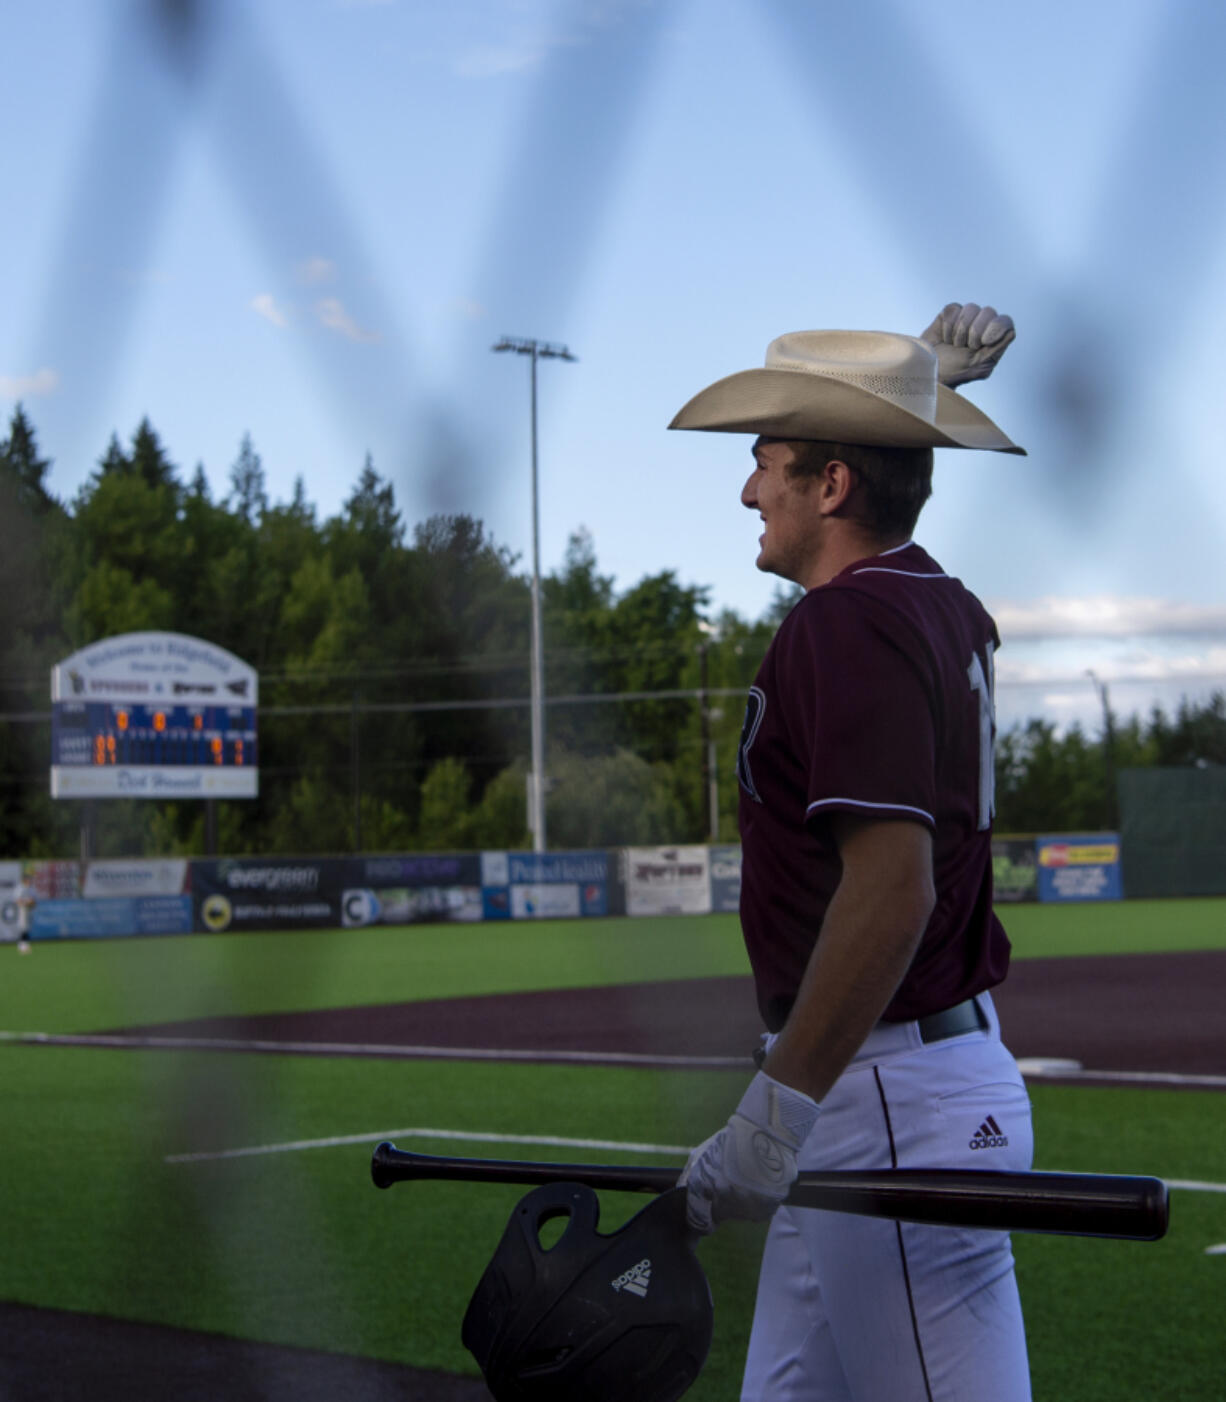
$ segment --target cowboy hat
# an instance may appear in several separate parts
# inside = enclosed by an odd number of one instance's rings
[[[723,378],[698,393],[674,416],[669,428],[752,433],[781,439],[808,439],[887,447],[954,447],[1025,454],[977,407],[937,381],[938,357],[926,342],[909,336],[873,331],[800,331],[779,336],[767,347],[765,368],[748,370]]]

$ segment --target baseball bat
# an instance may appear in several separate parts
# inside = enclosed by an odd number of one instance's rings
[[[1159,1240],[1167,1231],[1169,1212],[1167,1185],[1161,1179],[1141,1176],[910,1168],[878,1171],[801,1172],[786,1200],[793,1205],[928,1224],[1145,1241]],[[412,1179],[440,1179],[527,1184],[565,1181],[618,1191],[660,1193],[676,1185],[679,1167],[554,1163],[433,1156],[404,1151],[385,1141],[374,1149],[370,1172],[377,1188]]]

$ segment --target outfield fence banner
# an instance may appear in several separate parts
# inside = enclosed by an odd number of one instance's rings
[[[19,861],[0,861],[0,942],[18,940],[18,909],[15,897],[17,887],[21,880],[23,864]]]
[[[1040,902],[1078,902],[1122,899],[1122,889],[1119,834],[1114,833],[1039,836],[1035,841],[1038,866],[1038,891]]]
[[[345,858],[240,858],[191,862],[191,886],[195,928],[202,932],[278,930],[288,928],[335,928],[343,924],[341,907]]]
[[[182,895],[78,899],[73,898],[41,900],[33,907],[29,934],[33,940],[101,938],[153,935],[188,934],[193,930],[192,898]]]
[[[623,863],[627,915],[707,914],[711,910],[712,896],[710,878],[709,848],[703,846],[641,847],[625,849]]]
[[[506,852],[482,852],[481,859],[482,905],[485,920],[561,918],[601,916],[609,913],[610,862],[607,851],[582,850],[544,853]]]
[[[81,894],[85,899],[148,896],[178,896],[190,893],[188,859],[105,859],[84,863],[84,873],[81,883]]]
[[[474,852],[457,854],[385,855],[347,859],[343,865],[341,904],[342,925],[349,928],[377,925],[397,926],[420,923],[471,922],[483,919],[480,856]]]
[[[712,846],[709,850],[711,903],[710,908],[713,912],[734,913],[739,912],[740,904],[742,853],[739,845]]]
[[[1039,898],[1038,851],[1034,837],[993,837],[991,844],[994,896],[996,903],[1034,902]]]
[[[35,860],[25,864],[26,879],[36,900],[80,898],[81,893],[81,876],[80,863],[74,860]]]

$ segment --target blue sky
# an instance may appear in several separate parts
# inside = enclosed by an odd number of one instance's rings
[[[1092,669],[1123,713],[1226,686],[1226,486],[1219,425],[1226,294],[1226,110],[1215,65],[1226,48],[1226,7],[1196,0],[1004,4],[796,0],[250,0],[0,1],[0,49],[6,54],[0,169],[10,214],[0,224],[0,414],[21,398],[53,463],[52,489],[70,499],[115,431],[125,440],[147,414],[186,476],[201,461],[217,494],[248,431],[279,499],[300,473],[322,514],[338,511],[369,451],[412,523],[437,510],[469,511],[529,560],[528,362],[489,351],[502,333],[568,343],[579,362],[540,365],[542,563],[556,567],[572,531],[585,526],[619,589],[663,568],[711,588],[713,604],[756,616],[775,586],[752,567],[759,524],[736,500],[749,462],[747,438],[665,432],[675,408],[712,379],[758,363],[775,334],[813,326],[920,331],[946,300],[988,301],[1013,315],[1020,333],[995,379],[970,393],[1031,456],[942,452],[918,538],[991,606],[1001,624],[998,707],[1003,724],[1031,714],[1099,726]]]

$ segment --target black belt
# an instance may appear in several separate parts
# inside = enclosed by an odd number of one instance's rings
[[[973,1031],[988,1029],[988,1021],[974,997],[948,1008],[917,1019],[917,1025],[922,1043],[927,1044],[937,1042]]]
[[[973,1031],[987,1030],[989,1025],[986,1017],[975,998],[970,998],[949,1008],[917,1019],[916,1023],[922,1043],[928,1044],[941,1041]],[[767,1056],[765,1048],[760,1046],[752,1054],[753,1061],[760,1069]]]

